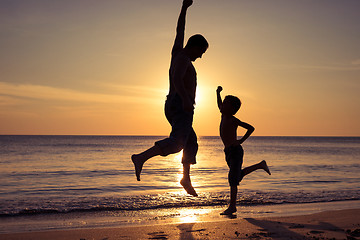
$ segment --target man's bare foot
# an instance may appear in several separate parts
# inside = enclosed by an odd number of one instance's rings
[[[189,194],[196,197],[197,195],[198,197],[198,195],[192,185],[190,180],[187,180],[183,178],[180,182],[180,183],[186,191]]]
[[[264,159],[261,163],[261,165],[265,172],[266,171],[270,176],[271,174],[271,173],[265,160]]]
[[[139,155],[135,154],[131,156],[132,161],[135,167],[135,172],[137,179],[137,181],[140,181],[140,176],[144,162],[142,158],[141,160],[141,156],[140,158]]]
[[[237,210],[236,207],[230,207],[229,205],[228,209],[227,209],[223,212],[219,214],[221,215],[230,215],[234,214]]]

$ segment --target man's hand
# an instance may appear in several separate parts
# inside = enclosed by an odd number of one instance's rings
[[[219,93],[224,89],[220,86],[219,85],[216,91],[218,93]]]
[[[187,8],[191,6],[193,2],[193,0],[183,0],[183,7]]]

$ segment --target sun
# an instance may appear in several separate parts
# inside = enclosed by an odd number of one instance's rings
[[[201,88],[197,88],[196,92],[195,101],[195,102],[197,105],[203,101],[204,96],[204,92]]]
[[[174,159],[177,161],[181,161],[182,160],[183,150],[181,150],[181,151],[176,154],[175,153]]]

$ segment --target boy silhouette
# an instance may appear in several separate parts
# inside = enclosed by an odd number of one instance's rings
[[[237,211],[236,207],[237,187],[244,176],[245,176],[258,169],[262,169],[271,175],[269,168],[264,160],[256,164],[242,169],[244,151],[241,145],[253,132],[255,128],[249,124],[241,121],[234,116],[239,109],[240,109],[241,103],[240,99],[234,96],[229,95],[225,97],[224,101],[222,101],[221,96],[222,87],[220,86],[216,89],[217,95],[217,101],[218,107],[221,113],[220,136],[225,148],[224,150],[227,164],[229,167],[228,179],[230,187],[230,203],[228,208],[223,212],[219,214],[224,215],[231,215]],[[247,130],[243,138],[237,139],[237,130],[238,126],[245,128]]]
[[[183,150],[182,165],[183,163],[183,177],[180,182],[189,195],[198,196],[191,183],[190,174],[190,165],[196,163],[196,156],[198,148],[197,137],[192,127],[195,100],[195,96],[197,84],[196,71],[192,63],[195,60],[202,57],[209,45],[205,38],[199,34],[194,35],[190,37],[185,47],[184,46],[185,21],[187,9],[192,5],[193,0],[184,0],[182,6],[180,14],[178,19],[175,39],[171,54],[171,60],[169,72],[169,92],[165,104],[165,115],[172,128],[170,135],[168,138],[156,142],[153,146],[141,153],[132,155],[132,161],[135,167],[135,174],[139,182],[143,164],[149,159],[157,155],[166,156]]]

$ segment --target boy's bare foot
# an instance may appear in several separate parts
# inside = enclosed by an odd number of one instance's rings
[[[191,183],[192,182],[183,178],[180,182],[180,183],[186,191],[189,194],[193,196],[197,197],[198,195],[193,187]]]
[[[135,167],[135,172],[137,179],[137,181],[140,181],[140,176],[144,162],[139,156],[140,155],[135,154],[131,156],[132,161]]]
[[[219,214],[221,215],[231,215],[237,211],[236,207],[230,207],[229,205],[228,209],[227,209],[223,212]]]
[[[262,168],[270,175],[271,175],[271,173],[265,160],[264,159],[261,163]]]

